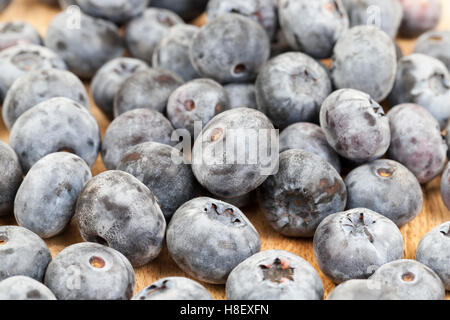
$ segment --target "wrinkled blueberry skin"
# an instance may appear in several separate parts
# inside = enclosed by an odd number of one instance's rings
[[[443,282],[446,290],[450,290],[450,222],[446,222],[432,230],[423,237],[418,246],[416,255],[416,259],[436,272]]]
[[[86,242],[88,243],[80,243],[67,247],[60,252],[48,266],[45,276],[45,284],[55,295],[60,300],[127,300],[132,297],[135,286],[135,276],[134,271],[129,261],[119,252],[113,249],[99,244]],[[95,264],[96,260],[99,264]]]
[[[79,26],[69,23],[74,20],[69,11],[65,11],[57,15],[50,23],[44,41],[46,46],[55,51],[66,62],[69,69],[78,76],[85,79],[89,79],[109,60],[122,56],[124,52],[123,42],[118,29],[113,23],[102,19],[92,17],[80,12],[76,17],[80,17]],[[79,45],[88,43],[90,45]]]
[[[307,151],[294,149],[286,151],[280,154],[278,174],[270,176],[258,190],[258,198],[262,212],[273,228],[285,236],[300,237],[312,237],[317,227],[323,219],[331,214],[343,211],[346,205],[347,193],[344,182],[335,169],[328,163],[318,156]]]
[[[194,128],[195,122],[201,122],[202,128],[214,117],[218,114],[229,109],[229,102],[228,95],[223,87],[218,83],[210,79],[195,79],[181,86],[170,95],[167,105],[167,116],[177,130],[184,128],[188,130],[193,138],[194,136]]]
[[[226,295],[228,300],[322,300],[324,293],[323,283],[318,273],[307,261],[300,257],[289,252],[281,250],[267,250],[255,254],[238,265],[230,274],[226,283]]]
[[[20,44],[1,51],[0,54],[0,68],[2,70],[0,77],[0,100],[3,101],[8,90],[19,77],[28,71],[54,68],[63,70],[67,69],[65,62],[55,53],[51,50],[45,47],[31,44]]]
[[[338,39],[349,27],[349,20],[341,0],[317,0],[313,1],[307,0],[279,0],[279,14],[281,27],[286,38],[291,47],[298,51],[304,52],[314,58],[318,59],[322,59],[331,57],[335,43]]]
[[[258,107],[262,111],[271,119],[275,126],[282,129],[294,123],[303,121],[312,122],[317,120],[321,104],[331,92],[331,82],[328,73],[318,62],[306,55],[298,52],[289,52],[278,56],[270,60],[261,71],[256,81],[256,96]]]
[[[85,185],[92,177],[90,169],[84,161],[79,156],[64,152],[58,152],[46,156],[36,163],[27,174],[17,193],[14,205],[14,212],[16,220],[20,226],[27,228],[37,234],[42,238],[49,238],[61,233],[70,222],[75,212],[75,206],[78,196],[83,189]]]
[[[362,91],[370,95],[375,101],[379,102],[385,99],[389,94],[394,84],[397,67],[396,49],[393,41],[387,34],[376,27],[372,26],[357,26],[350,29],[341,36],[334,47],[333,61],[331,71],[331,77],[335,87],[339,89],[350,88]]]
[[[132,56],[145,61],[150,64],[152,62],[152,58],[154,51],[162,39],[169,31],[172,26],[185,23],[176,13],[164,9],[154,8],[148,8],[140,15],[129,22],[126,27],[125,32],[125,39],[127,47]]]
[[[29,72],[23,75],[18,79],[14,83],[7,92],[2,108],[2,113],[3,119],[7,128],[11,129],[16,120],[25,112],[40,103],[55,97],[64,97],[75,101],[89,110],[89,100],[87,92],[82,82],[72,73],[65,70],[51,69],[45,70],[37,70]]]
[[[116,94],[114,101],[114,116],[116,117],[128,111],[138,109],[149,109],[161,112],[165,111],[167,102],[172,92],[184,83],[182,79],[176,74],[170,70],[159,68],[148,68],[147,70],[136,72],[125,81],[122,84]]]
[[[403,8],[398,0],[342,0],[349,17],[351,26],[365,25],[368,24],[375,25],[379,23],[379,27],[388,34],[391,38],[395,38],[398,32],[403,16]]]
[[[155,196],[166,219],[169,220],[174,213],[181,205],[195,197],[198,191],[198,187],[197,182],[192,172],[191,165],[184,163],[183,155],[176,149],[170,146],[154,142],[146,142],[133,147],[128,150],[119,163],[117,169],[124,171],[134,176],[147,186]]]
[[[401,259],[382,265],[370,278],[370,279],[382,282],[393,288],[400,300],[441,300],[445,299],[445,288],[440,278],[433,270],[419,262],[413,260]]]
[[[247,108],[239,108],[226,111],[213,118],[204,128],[202,132],[196,140],[193,149],[193,171],[198,181],[210,192],[217,196],[225,198],[232,198],[244,195],[254,190],[264,182],[268,176],[264,174],[265,169],[269,170],[276,165],[271,160],[269,164],[262,162],[260,156],[253,164],[249,161],[242,163],[229,160],[233,155],[227,155],[226,150],[227,141],[230,141],[231,145],[241,149],[234,152],[235,159],[243,155],[255,157],[249,154],[253,148],[249,140],[256,135],[257,145],[262,145],[258,148],[259,154],[270,155],[278,151],[278,136],[274,142],[269,136],[270,130],[274,130],[272,123],[264,114],[256,110]],[[246,143],[236,143],[237,139]],[[267,138],[268,143],[262,140]],[[223,146],[221,151],[219,145]]]
[[[389,285],[379,281],[362,279],[352,279],[344,282],[337,286],[330,294],[326,300],[400,300],[397,295],[394,289],[389,286]]]
[[[4,280],[0,282],[0,300],[56,300],[55,295],[45,286],[40,282],[28,277],[24,276],[14,276]]]
[[[262,67],[268,59],[270,55],[270,41],[265,31],[258,23],[247,17],[237,14],[225,14],[210,21],[200,29],[192,41],[190,51],[190,57],[194,67],[201,77],[211,78],[221,83],[250,82],[254,80]]]
[[[312,123],[301,122],[290,125],[280,133],[280,153],[292,149],[301,149],[316,154],[333,166],[337,172],[340,172],[341,168],[340,160],[338,154],[330,146],[327,141],[324,133],[320,126]]]
[[[442,4],[441,0],[399,0],[402,5],[404,14],[400,30],[400,35],[404,37],[414,38],[419,36],[425,32],[435,28],[438,24],[441,18],[442,12]]]
[[[24,228],[13,226],[0,226],[0,258],[2,262],[0,265],[0,281],[10,277],[18,275],[27,276],[42,282],[45,271],[52,258],[49,249],[43,240],[39,236]]]
[[[387,115],[391,129],[391,143],[387,154],[389,158],[401,163],[414,173],[420,183],[426,183],[441,173],[445,165],[446,155],[448,148],[442,137],[438,122],[432,116],[426,109],[414,104],[402,104],[391,109]]]
[[[126,57],[119,57],[108,62],[100,68],[92,80],[91,85],[91,90],[94,101],[99,108],[108,116],[112,116],[114,105],[114,99],[121,86],[127,78],[133,75],[134,73],[146,70],[148,66],[146,63],[140,60]]]
[[[229,101],[229,105],[231,109],[244,107],[249,108],[258,109],[256,98],[256,89],[254,84],[238,83],[234,84],[230,84],[223,86],[228,95]]]
[[[132,300],[213,300],[213,299],[209,292],[199,283],[190,279],[182,277],[169,277],[158,280],[139,292]]]
[[[401,164],[395,161],[382,159],[358,167],[349,173],[345,179],[348,195],[347,208],[367,208],[383,215],[390,219],[400,227],[414,219],[421,212],[423,201],[423,194],[420,184],[414,174]]]
[[[252,224],[238,208],[225,202],[205,197],[200,197],[187,202],[176,211],[169,224],[166,237],[167,245],[170,255],[180,268],[187,273],[197,279],[209,283],[224,284],[230,272],[240,263],[260,250],[260,236]]]
[[[331,94],[324,102],[320,111],[320,124],[328,142],[333,149],[342,156],[350,160],[357,162],[364,162],[373,160],[378,158],[385,154],[388,149],[391,137],[388,118],[385,115],[381,106],[368,95],[360,91],[349,89],[341,89]]]
[[[69,151],[79,156],[91,167],[92,167],[97,158],[98,152],[100,148],[100,132],[98,124],[96,120],[84,107],[72,100],[65,98],[52,98],[37,105],[20,116],[15,123],[10,134],[10,144],[18,155],[24,172],[26,172],[39,160],[48,154],[64,150]]]
[[[151,0],[150,5],[152,7],[164,8],[174,12],[181,16],[184,20],[189,21],[199,16],[203,12],[204,12],[208,2],[208,0]]]
[[[151,141],[171,145],[175,144],[171,140],[171,136],[174,129],[169,120],[165,118],[162,114],[156,111],[148,109],[137,109],[127,112],[119,116],[110,124],[105,133],[104,139],[102,143],[102,160],[108,170],[116,169],[118,164],[125,153],[132,147],[141,143]]]
[[[232,13],[236,13],[250,18],[261,25],[266,31],[270,39],[274,37],[277,27],[278,20],[276,8],[273,0],[249,0],[245,1],[237,0],[209,0],[206,12],[208,20],[211,20],[225,14]]]
[[[23,21],[11,21],[7,22],[0,23],[0,51],[16,45],[25,43],[38,45],[42,45],[42,40],[40,35],[33,25]]]
[[[2,141],[0,141],[0,168],[2,168],[0,175],[0,216],[6,215],[12,212],[15,197],[17,191],[19,187],[22,182],[22,177],[23,175],[21,166],[18,158],[15,152],[9,145]]]
[[[110,170],[96,176],[90,180],[79,196],[76,206],[76,217],[80,232],[85,241],[100,243],[117,250],[126,256],[135,267],[141,266],[156,258],[161,250],[166,226],[166,222],[156,199],[151,191],[135,177],[123,171]]]
[[[415,103],[427,109],[437,120],[442,130],[446,126],[450,116],[450,74],[445,65],[440,61],[432,57],[417,53],[415,53],[404,57],[399,61],[395,84],[389,96],[389,104],[393,106],[404,103]]]
[[[445,64],[448,70],[450,67],[450,31],[444,31],[430,31],[424,34],[417,40],[416,45],[414,52],[424,54],[435,58],[439,60]]]
[[[324,219],[317,229],[313,243],[315,256],[321,271],[336,283],[340,283],[352,279],[364,279],[372,275],[376,268],[394,260],[400,259],[403,255],[404,245],[402,236],[397,226],[389,219],[373,211],[363,208],[358,208],[331,215]]]
[[[121,1],[113,0],[75,0],[76,4],[80,7],[82,11],[91,16],[109,20],[116,23],[124,23],[143,12],[147,7],[150,1],[151,0],[119,0]]]
[[[2,11],[6,9],[10,4],[12,0],[1,0],[0,3],[0,11]]]
[[[445,205],[450,209],[450,164],[447,164],[447,166],[445,169],[441,179],[441,193],[442,199]]]
[[[184,24],[178,24],[171,27],[165,36],[161,40],[153,52],[152,61],[153,67],[165,68],[174,72],[187,81],[194,79],[199,77],[190,60],[189,54],[189,50],[192,40],[199,30],[196,26]]]

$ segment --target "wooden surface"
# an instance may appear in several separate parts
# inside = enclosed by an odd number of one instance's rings
[[[440,196],[440,180],[437,178],[423,186],[424,196],[424,205],[421,213],[416,219],[401,229],[406,245],[404,258],[414,259],[417,246],[420,240],[429,230],[442,223],[450,220],[450,212],[444,205]],[[266,223],[256,207],[243,210],[257,229],[261,236],[262,244],[262,250],[273,249],[281,249],[289,251],[306,259],[319,271],[313,255],[312,240],[290,239],[282,236],[273,231],[270,226]],[[53,16],[58,13],[59,9],[40,4],[38,0],[14,0],[12,5],[0,15],[0,21],[24,20],[34,25],[43,36],[45,34],[47,27]],[[186,276],[176,265],[169,256],[165,247],[159,257],[148,265],[136,269],[136,292],[158,279],[169,276]],[[64,233],[46,241],[50,248],[53,256],[69,245],[83,241],[78,232],[76,225],[73,221]],[[109,123],[108,119],[100,112],[91,99],[91,111],[98,121],[103,135]],[[438,29],[450,29],[450,1],[443,0],[444,5],[443,10],[444,16]],[[212,285],[204,284],[216,299],[225,299],[224,285]],[[414,49],[414,41],[400,39],[399,43],[405,55],[409,53]],[[0,139],[8,143],[8,132],[0,118]],[[327,295],[334,287],[333,283],[321,273]],[[92,173],[95,175],[105,170],[99,156]],[[13,217],[0,219],[0,225],[9,225],[16,224]],[[450,294],[447,294],[447,299],[450,299]]]

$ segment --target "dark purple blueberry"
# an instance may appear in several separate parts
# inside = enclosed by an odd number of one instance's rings
[[[316,154],[333,166],[339,173],[341,169],[340,159],[338,155],[328,143],[321,127],[312,123],[300,122],[291,125],[282,131],[280,135],[280,153],[292,149],[301,149]]]
[[[446,155],[448,148],[442,137],[438,122],[432,116],[426,109],[414,104],[402,104],[391,109],[388,114],[388,117],[391,129],[391,144],[387,154],[389,158],[398,161],[408,168],[417,178],[420,183],[426,183],[441,173],[445,165]]]
[[[442,30],[444,31],[430,31],[424,34],[417,40],[416,45],[414,52],[424,54],[435,58],[439,60],[445,64],[448,70],[450,67],[450,31]]]
[[[94,243],[78,243],[65,248],[60,252],[48,266],[45,276],[45,284],[55,295],[60,300],[127,300],[131,298],[133,294],[135,286],[135,276],[134,271],[129,261],[119,252],[111,248]]]
[[[210,21],[200,29],[192,41],[190,51],[190,57],[194,67],[201,77],[210,78],[222,83],[239,82],[246,82],[254,80],[262,67],[269,57],[270,53],[270,41],[265,31],[258,23],[247,17],[237,14],[225,14]]]
[[[164,8],[174,12],[181,16],[181,17],[187,21],[191,20],[199,16],[205,10],[208,0],[151,0],[150,5],[152,7]]]
[[[238,108],[245,107],[249,108],[258,109],[256,99],[256,89],[254,84],[238,83],[230,84],[223,86],[228,95],[229,100],[230,108]]]
[[[240,263],[260,250],[260,238],[258,232],[242,212],[231,204],[210,198],[200,197],[187,202],[177,210],[169,223],[166,238],[168,250],[172,258],[182,270],[197,279],[209,283],[224,284],[230,272]]]
[[[226,283],[226,294],[228,300],[323,300],[324,290],[322,281],[318,273],[307,261],[300,257],[289,252],[281,250],[267,250],[255,254],[238,265],[230,274]]]
[[[320,64],[310,57],[304,54],[297,52],[289,52],[277,56],[269,61],[260,72],[256,81],[256,98],[259,109],[265,113],[272,121],[275,126],[282,129],[294,123],[303,121],[312,122],[317,120],[321,104],[331,92],[331,82],[328,73]]]
[[[142,13],[147,7],[150,1],[151,0],[75,0],[76,4],[80,7],[82,11],[89,15],[100,18],[104,19],[109,20],[116,23],[124,23],[128,21],[134,17]]]
[[[394,289],[389,286],[389,285],[379,281],[362,279],[352,279],[344,282],[337,286],[330,294],[326,300],[400,300],[397,295]]]
[[[450,164],[447,164],[447,166],[445,169],[441,179],[441,193],[442,199],[446,207],[450,209]]]
[[[19,44],[30,44],[41,45],[42,41],[41,37],[39,33],[34,26],[26,22],[22,21],[11,21],[9,22],[4,22],[0,23],[0,51]]]
[[[26,172],[39,160],[48,154],[60,151],[67,151],[80,156],[91,168],[97,158],[100,147],[100,132],[98,124],[96,120],[83,106],[72,100],[65,98],[53,98],[39,104],[21,115],[17,120],[12,128],[10,135],[10,144],[16,152],[20,160],[24,172]]]
[[[44,285],[40,282],[26,276],[14,276],[6,279],[0,282],[0,300],[43,300],[56,300],[55,295]]]
[[[182,277],[169,277],[158,280],[142,290],[135,296],[134,295],[133,300],[213,300],[213,299],[209,292],[199,283],[190,279]]]
[[[138,109],[149,109],[161,112],[165,112],[168,99],[172,92],[185,82],[176,74],[168,69],[156,68],[149,68],[135,73],[122,83],[115,96],[114,103],[114,116],[117,117],[128,111]]]
[[[107,169],[111,170],[116,169],[118,164],[125,153],[132,147],[141,143],[152,141],[170,145],[174,144],[171,139],[173,128],[169,120],[160,113],[156,111],[148,109],[136,109],[127,112],[114,119],[106,130],[101,149],[102,159]]]
[[[320,123],[328,142],[334,150],[347,159],[357,162],[364,162],[376,159],[384,155],[389,146],[391,135],[390,136],[389,120],[385,115],[382,107],[367,94],[353,89],[341,89],[331,94],[324,102],[320,111]]]
[[[0,141],[0,168],[3,168],[0,172],[0,216],[3,216],[12,213],[13,209],[14,201],[17,191],[22,182],[22,178],[23,174],[21,166],[18,158],[15,152],[9,145],[2,141]]]
[[[425,32],[435,28],[438,24],[441,18],[442,12],[442,0],[399,0],[402,5],[404,14],[400,30],[400,35],[404,37],[414,38]]]
[[[280,154],[278,172],[267,179],[258,190],[258,197],[261,209],[265,217],[273,228],[285,236],[300,237],[312,237],[317,227],[323,219],[331,214],[343,211],[346,205],[347,194],[344,182],[335,169],[319,156],[303,150],[294,149],[286,151]]]
[[[155,259],[162,249],[164,235],[166,228],[166,222],[155,197],[151,191],[135,177],[123,171],[110,170],[97,175],[89,181],[79,196],[76,206],[76,218],[82,237],[87,241],[102,244],[117,250],[127,257],[134,266],[139,267]]]
[[[389,219],[375,212],[365,208],[358,208],[330,215],[322,221],[315,234],[313,244],[315,257],[322,272],[329,277],[337,284],[352,279],[365,279],[372,275],[377,268],[391,261],[399,259],[403,256],[404,246],[402,235],[397,226]]]

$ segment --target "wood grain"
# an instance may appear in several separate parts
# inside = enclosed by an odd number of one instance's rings
[[[434,227],[450,219],[450,213],[444,205],[440,196],[440,179],[437,178],[422,187],[425,195],[423,210],[416,219],[401,229],[406,245],[405,258],[414,259],[417,246],[421,238]],[[256,207],[245,209],[246,214],[260,233],[262,241],[262,250],[273,249],[283,249],[303,257],[319,270],[314,258],[311,240],[292,239],[281,236],[272,230],[270,226],[266,223]],[[14,0],[12,5],[0,15],[0,21],[23,20],[31,22],[44,36],[48,25],[54,15],[58,13],[59,9],[40,4],[38,0]],[[170,276],[186,276],[175,264],[168,255],[166,247],[157,259],[145,266],[136,269],[136,291],[140,290],[159,278]],[[50,248],[53,256],[69,245],[83,241],[77,229],[76,225],[73,221],[63,234],[46,241]],[[108,125],[109,121],[94,104],[91,97],[92,112],[98,121],[103,135]],[[439,29],[450,29],[450,1],[443,1],[443,16]],[[216,299],[225,299],[224,285],[212,285],[204,284]],[[399,43],[404,54],[410,54],[414,47],[414,41],[399,39]],[[9,133],[0,118],[0,139],[7,142]],[[106,170],[99,157],[92,171],[94,175]],[[334,287],[333,283],[321,273],[327,295]],[[13,217],[0,219],[0,225],[7,225],[16,224]],[[450,294],[447,294],[447,299],[450,299]]]

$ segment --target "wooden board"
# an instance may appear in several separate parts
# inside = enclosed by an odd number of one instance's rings
[[[437,178],[422,187],[425,194],[423,210],[416,219],[401,229],[406,245],[404,258],[414,259],[417,246],[420,240],[429,230],[442,223],[450,220],[450,212],[444,205],[440,196],[440,179]],[[245,209],[245,213],[260,233],[262,242],[262,250],[273,249],[281,249],[289,251],[306,259],[318,270],[318,266],[314,259],[311,240],[291,239],[282,236],[273,231],[270,226],[266,223],[256,207]],[[44,35],[49,23],[59,9],[40,4],[38,0],[14,0],[12,5],[0,15],[0,21],[23,20],[30,22]],[[186,276],[171,259],[165,247],[159,257],[148,265],[136,269],[136,292],[160,278],[170,276]],[[69,245],[83,241],[77,229],[76,225],[73,221],[63,234],[46,241],[51,250],[53,256]],[[91,97],[91,110],[98,121],[103,135],[109,123],[107,119],[94,104]],[[443,0],[443,8],[444,16],[438,29],[450,29],[450,1]],[[225,299],[224,285],[212,285],[204,284],[216,299]],[[408,54],[414,49],[414,41],[400,39],[399,43],[404,53]],[[8,143],[8,131],[0,118],[0,139]],[[92,171],[94,175],[106,170],[99,157]],[[334,287],[333,283],[321,273],[327,295]],[[0,219],[0,225],[9,225],[16,224],[13,217]],[[447,299],[450,299],[450,294],[447,294]]]

